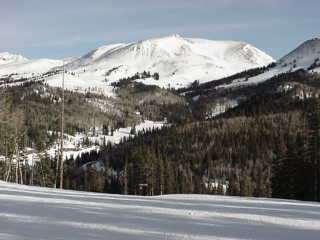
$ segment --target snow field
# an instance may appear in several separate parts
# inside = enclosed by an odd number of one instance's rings
[[[319,239],[320,227],[320,203],[270,199],[262,199],[201,195],[175,195],[148,197],[99,194],[84,192],[67,191],[10,184],[0,181],[0,239],[22,239],[26,240],[37,239],[91,239],[126,240],[135,239],[140,240],[149,239],[196,239],[203,240],[257,239]]]

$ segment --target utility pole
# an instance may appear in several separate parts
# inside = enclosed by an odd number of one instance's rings
[[[59,149],[55,151],[55,157],[56,163],[55,176],[53,188],[57,188],[58,175],[59,169],[59,160],[60,162],[59,151],[61,149]]]
[[[32,159],[31,172],[30,181],[30,185],[33,185],[33,177],[34,163],[34,153],[32,153]]]
[[[64,170],[63,169],[63,165],[64,141],[64,104],[64,83],[64,78],[65,70],[64,63],[63,61],[63,66],[62,83],[62,99],[61,116],[61,130],[60,147],[60,153],[59,170],[59,174],[60,183],[59,185],[61,190],[63,187],[63,174]]]

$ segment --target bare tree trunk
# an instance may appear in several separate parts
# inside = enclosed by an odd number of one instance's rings
[[[54,188],[58,187],[57,186],[58,175],[59,169],[59,165],[60,157],[58,153],[56,153],[56,164],[55,177],[53,189]]]
[[[18,183],[18,164],[17,155],[16,157],[15,170],[15,183]]]
[[[30,185],[33,185],[33,178],[34,164],[34,155],[32,155],[32,159],[31,172],[30,181]]]
[[[12,166],[12,158],[8,158],[6,159],[10,159],[8,169],[6,175],[5,181],[8,182],[10,181],[11,172]]]
[[[23,184],[23,180],[22,167],[20,163],[20,160],[19,163],[19,168],[20,180],[20,184]]]
[[[128,181],[127,177],[128,175],[127,170],[128,172],[128,166],[127,161],[126,159],[124,170],[124,194],[127,195],[128,193]]]

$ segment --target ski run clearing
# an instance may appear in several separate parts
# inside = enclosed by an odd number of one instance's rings
[[[209,240],[218,239],[222,240],[241,239],[309,239],[319,239],[320,229],[320,203],[270,199],[263,199],[201,195],[173,195],[149,197],[101,194],[34,187],[7,183],[0,181],[0,239],[6,240],[65,239],[86,240],[90,239],[127,240],[149,240],[153,239],[174,240],[185,240],[194,239]]]

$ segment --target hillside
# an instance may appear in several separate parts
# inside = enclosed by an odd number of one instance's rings
[[[13,63],[17,63],[27,61],[28,59],[23,57],[23,56],[13,54],[6,52],[1,52],[0,55],[0,65],[3,65]]]
[[[275,62],[266,66],[252,69],[237,73],[231,76],[204,83],[199,82],[188,87],[177,90],[180,95],[188,97],[190,102],[195,105],[194,110],[198,112],[201,111],[202,118],[210,118],[223,113],[242,104],[242,107],[250,102],[253,96],[261,102],[270,100],[281,92],[285,92],[291,95],[291,99],[300,98],[300,99],[309,97],[313,94],[317,95],[315,89],[319,87],[317,83],[320,71],[320,38],[315,38],[306,41],[289,53]],[[252,103],[257,105],[257,102]]]
[[[251,73],[246,71],[241,74],[237,74],[228,78],[231,80],[226,82],[227,78],[218,85],[217,88],[226,88],[242,86],[259,84],[273,77],[283,74],[293,72],[300,70],[304,70],[313,73],[320,73],[320,38],[314,38],[306,41],[301,44],[295,49],[286,55],[275,62],[276,63],[269,66],[269,67],[262,70],[257,69],[257,71],[251,70]]]
[[[201,83],[229,76],[242,71],[267,65],[275,61],[274,59],[262,51],[244,42],[236,41],[217,41],[193,38],[184,38],[176,34],[157,38],[153,38],[131,43],[121,43],[102,46],[78,58],[71,58],[63,60],[35,59],[30,60],[11,54],[3,54],[4,64],[0,65],[0,83],[2,78],[5,83],[14,83],[31,80],[43,80],[51,86],[61,86],[62,75],[56,70],[61,70],[61,64],[65,64],[66,73],[65,80],[65,88],[82,92],[89,91],[97,93],[102,93],[107,96],[115,96],[112,85],[122,79],[137,76],[136,82],[141,82],[147,85],[154,85],[164,88],[177,88],[187,87],[196,80]],[[52,73],[43,76],[47,71]]]
[[[151,197],[127,196],[68,191],[63,191],[45,188],[31,187],[0,182],[0,239],[30,240],[37,239],[80,239],[137,240],[149,239],[170,240],[208,240],[253,239],[257,240],[278,239],[289,239],[296,240],[307,239],[311,240],[319,238],[320,224],[320,203],[280,200],[214,196],[206,195],[171,195]]]
[[[70,71],[78,73],[80,79],[89,76],[95,80],[96,78],[113,82],[126,77],[130,77],[137,73],[148,72],[160,74],[160,80],[147,79],[142,81],[147,84],[151,84],[166,88],[170,87],[177,88],[184,87],[196,80],[204,82],[231,75],[237,72],[252,68],[266,65],[274,61],[270,56],[258,49],[250,45],[243,42],[233,41],[215,41],[200,39],[184,38],[178,35],[169,35],[164,37],[148,39],[134,43],[126,44],[118,44],[103,46],[68,64],[66,68]]]
[[[309,40],[308,40],[303,43],[300,45],[294,50],[287,55],[280,59],[278,62],[279,65],[285,66],[287,65],[292,67],[293,69],[302,68],[306,69],[316,67],[315,65],[319,65],[317,66],[320,67],[320,38],[314,38]],[[314,65],[313,67],[311,66]]]
[[[64,62],[62,60],[44,59],[34,59],[36,60],[16,61],[4,65],[0,65],[0,76],[14,74],[18,74],[20,78],[21,76],[26,77],[39,74],[44,73],[57,66],[61,66]]]
[[[113,82],[106,78],[119,69],[114,67],[102,81],[98,71],[95,79],[89,67],[94,62],[98,62],[106,57],[104,51],[111,55],[130,45],[120,44],[102,48],[87,55],[81,64],[78,59],[73,61],[88,67],[78,73],[73,71],[71,63],[66,65],[66,86],[75,87],[81,78],[89,89],[74,88],[78,91],[65,91],[65,136],[71,144],[66,144],[70,152],[79,152],[72,157],[70,153],[65,163],[64,187],[70,189],[114,193],[127,193],[136,195],[139,184],[148,183],[148,195],[182,193],[220,194],[256,197],[272,197],[318,201],[320,197],[320,189],[316,188],[319,174],[312,154],[318,154],[319,150],[313,141],[319,138],[317,128],[320,117],[318,101],[312,97],[320,96],[319,75],[311,72],[317,68],[296,69],[276,75],[257,84],[247,84],[230,88],[221,86],[231,85],[240,79],[244,79],[243,83],[250,83],[251,79],[285,67],[275,63],[241,72],[229,77],[205,83],[195,82],[191,87],[177,90],[162,88],[141,83],[149,80],[155,76],[152,72],[137,73],[133,76]],[[13,181],[31,183],[49,187],[54,185],[56,168],[54,158],[58,151],[55,147],[59,133],[59,113],[61,105],[61,89],[48,86],[55,78],[60,85],[61,79],[59,71],[53,71],[42,75],[42,80],[34,81],[2,89],[4,96],[0,128],[8,135],[0,134],[0,152],[4,157],[0,167],[0,174]],[[31,149],[41,152],[53,149],[52,153],[45,155],[33,166],[24,166],[26,171],[15,174],[10,161],[19,146],[23,155]],[[169,123],[165,128],[148,131],[137,131],[146,119],[155,122]],[[90,85],[95,81],[112,90],[113,97],[91,93],[99,90],[96,85]],[[80,167],[98,163],[105,166],[103,171],[82,171]],[[296,50],[293,56],[302,51],[309,60],[314,51]],[[18,175],[23,176],[24,181],[16,179]],[[171,36],[164,39],[179,38],[179,36]],[[157,38],[148,41],[164,41]],[[124,135],[127,139],[119,139]]]

